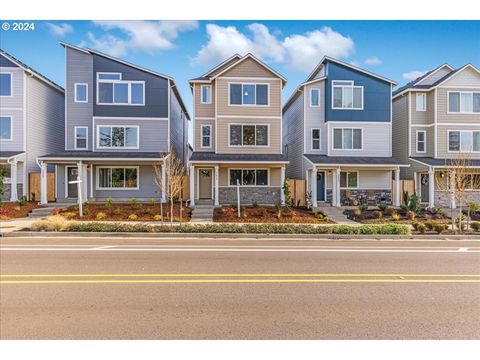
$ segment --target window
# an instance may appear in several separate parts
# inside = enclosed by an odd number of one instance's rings
[[[421,153],[427,152],[426,151],[426,131],[422,131],[424,130],[420,131],[417,131],[416,134],[416,152]]]
[[[84,103],[88,102],[88,84],[84,83],[75,83],[74,87],[75,101],[77,103]]]
[[[145,85],[144,81],[131,81],[121,80],[121,74],[117,73],[97,73],[97,104],[102,105],[145,105]]]
[[[320,93],[319,89],[311,89],[310,92],[310,106],[313,107],[318,107],[320,106],[319,101],[319,93]]]
[[[480,131],[448,131],[448,152],[480,152]]]
[[[268,125],[230,125],[229,127],[230,139],[229,146],[268,146]]]
[[[333,148],[340,150],[362,150],[362,129],[342,128],[334,128],[333,130],[334,142]]]
[[[333,81],[332,84],[333,91],[332,104],[332,109],[355,109],[359,110],[363,109],[363,86],[354,86],[354,81]]]
[[[88,145],[87,139],[88,129],[87,127],[75,127],[75,149],[87,149]]]
[[[12,96],[12,74],[10,73],[0,73],[0,96]]]
[[[268,88],[269,88],[268,84],[239,84],[233,83],[229,85],[229,105],[239,105],[262,106],[268,106]]]
[[[426,94],[424,93],[417,93],[416,96],[416,111],[426,111]]]
[[[102,148],[138,148],[138,138],[139,126],[126,126],[122,127],[112,126],[98,126],[98,140],[97,147]]]
[[[212,126],[210,125],[203,125],[201,126],[202,138],[201,147],[204,148],[210,148],[211,146],[211,130]]]
[[[351,172],[341,171],[340,174],[340,187],[343,188],[358,188],[358,172],[355,171]]]
[[[448,113],[480,113],[480,92],[448,92]]]
[[[8,116],[1,116],[0,119],[0,140],[12,140],[12,117]]]
[[[312,129],[312,138],[311,149],[314,150],[320,150],[320,129]]]
[[[201,88],[201,103],[204,104],[210,104],[212,103],[211,96],[211,86],[209,85],[202,85]]]
[[[138,167],[98,167],[97,189],[101,190],[122,189],[128,190],[129,189],[138,189]]]
[[[237,180],[239,181],[241,186],[268,186],[268,169],[230,169],[229,172],[230,178],[229,182],[230,186],[237,186]]]

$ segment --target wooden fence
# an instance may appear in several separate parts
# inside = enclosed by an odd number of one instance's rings
[[[404,201],[403,200],[403,193],[406,192],[410,195],[413,195],[415,192],[415,181],[413,180],[400,180],[400,202]],[[396,184],[396,180],[392,180],[392,202],[395,198]]]
[[[289,179],[289,182],[291,194],[293,201],[293,205],[295,206],[299,205],[301,206],[305,206],[306,200],[306,182],[305,180],[293,179]]]
[[[36,201],[40,201],[41,188],[41,173],[37,172],[29,173],[29,184],[28,199],[33,200],[32,192],[34,195]],[[47,173],[47,201],[55,201],[55,173]]]

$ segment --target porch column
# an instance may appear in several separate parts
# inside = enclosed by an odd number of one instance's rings
[[[429,179],[429,208],[433,208],[434,206],[434,198],[435,182],[435,178],[434,174],[435,174],[434,170],[431,166],[428,171]]]
[[[451,208],[456,209],[455,189],[456,185],[456,172],[454,171],[451,172],[450,183],[450,187],[449,185],[450,191],[450,196]]]
[[[82,163],[82,173],[81,171],[82,177],[81,189],[82,191],[82,199],[84,202],[88,200],[88,175],[88,165]]]
[[[195,206],[195,170],[194,166],[190,166],[189,178],[190,192],[190,202],[191,206]]]
[[[285,166],[282,166],[281,169],[281,179],[280,177],[281,189],[280,196],[282,206],[283,205],[285,205],[285,195],[283,187],[284,186],[285,178]]]
[[[340,185],[340,169],[336,168],[338,169],[334,169],[333,174],[333,179],[335,198],[334,196],[335,200],[334,206],[339,207],[341,206],[341,202]]]
[[[214,204],[215,206],[219,206],[219,167],[217,164],[214,168],[215,176],[214,175],[215,181],[214,189],[215,191],[214,200]]]
[[[398,167],[395,171],[395,193],[394,206],[396,207],[400,207],[400,168]]]
[[[161,193],[162,191],[161,198],[161,202],[164,203],[166,202],[166,170],[165,163],[163,163],[161,167]]]
[[[317,175],[317,170],[315,166],[311,171],[311,183],[312,203],[312,207],[317,207],[317,179],[316,181]]]
[[[421,196],[421,193],[419,185],[420,183],[419,176],[418,172],[414,172],[413,174],[414,184],[414,190],[417,195]]]
[[[10,164],[11,178],[11,194],[10,201],[14,202],[18,201],[17,184],[17,160],[15,159],[14,158]]]
[[[40,198],[40,204],[44,205],[48,203],[47,196],[47,165],[45,162],[41,162],[41,179]]]

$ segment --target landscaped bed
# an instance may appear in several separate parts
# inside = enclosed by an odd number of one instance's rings
[[[19,201],[21,202],[1,202],[0,207],[0,220],[7,220],[17,218],[21,218],[25,217],[34,209],[39,207],[38,203],[34,202],[25,202]]]
[[[449,223],[450,221],[446,214],[439,210],[433,210],[433,211],[422,209],[418,214],[412,211],[404,209],[396,209],[386,207],[388,208],[372,208],[364,209],[358,208],[345,210],[344,213],[351,220],[364,224],[386,223],[391,222],[407,224],[411,224],[414,221],[435,221],[445,223]]]
[[[310,210],[305,207],[293,207],[289,209],[285,207],[275,206],[253,206],[241,206],[241,215],[239,218],[237,207],[232,205],[233,206],[223,206],[214,210],[214,222],[263,223],[311,223],[316,224],[320,223],[325,224],[334,223],[319,211]]]

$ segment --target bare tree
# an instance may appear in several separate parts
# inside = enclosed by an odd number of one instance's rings
[[[181,197],[183,185],[185,174],[185,170],[183,162],[174,152],[170,152],[170,154],[165,161],[166,173],[168,178],[167,187],[167,192],[170,204],[170,221],[173,226],[173,213],[174,201],[178,199],[180,202],[180,214],[182,211],[182,201]]]
[[[155,183],[158,188],[160,193],[161,193],[160,205],[161,217],[161,224],[163,225],[164,221],[163,210],[163,196],[164,198],[163,189],[163,182],[164,180],[162,176],[162,167],[166,165],[160,163],[158,164],[153,165],[154,173],[154,179]]]

